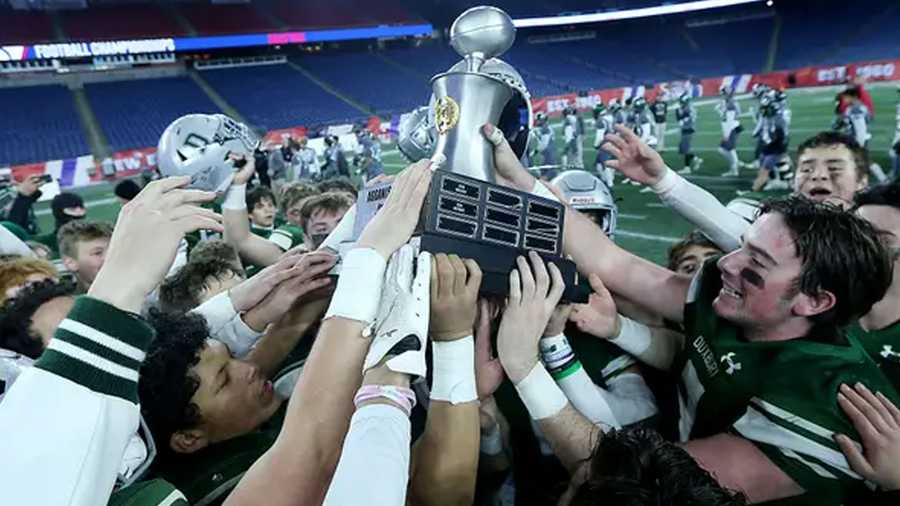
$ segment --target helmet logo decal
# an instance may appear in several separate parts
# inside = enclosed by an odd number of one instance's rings
[[[437,131],[442,135],[447,133],[458,124],[460,111],[458,103],[452,98],[448,96],[443,96],[435,103],[435,122]]]

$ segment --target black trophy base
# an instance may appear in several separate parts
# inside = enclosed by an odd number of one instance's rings
[[[424,231],[420,236],[422,252],[455,254],[463,258],[468,258],[476,261],[483,272],[481,292],[492,295],[507,296],[509,292],[509,273],[516,267],[516,256],[527,255],[525,251],[515,249],[510,247],[449,237]],[[551,261],[559,268],[566,286],[562,298],[562,302],[586,303],[591,289],[581,282],[574,262],[556,256],[539,254],[546,261]]]

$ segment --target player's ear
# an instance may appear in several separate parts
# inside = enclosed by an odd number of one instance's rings
[[[812,295],[801,292],[796,298],[792,309],[794,314],[798,316],[809,317],[824,313],[834,307],[837,301],[835,296],[832,292],[825,290],[819,290]]]
[[[68,271],[72,272],[76,272],[78,269],[78,262],[74,258],[67,256],[62,256],[62,260],[63,264]]]
[[[206,432],[198,428],[185,430],[174,432],[170,438],[170,448],[177,453],[183,453],[188,454],[193,453],[208,446],[209,442]]]

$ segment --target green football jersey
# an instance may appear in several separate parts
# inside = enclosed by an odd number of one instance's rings
[[[871,358],[881,369],[896,391],[900,392],[900,320],[883,329],[871,331],[866,331],[861,328],[858,323],[854,323],[848,330],[849,337],[858,341],[860,345],[864,348]]]
[[[139,482],[119,490],[112,494],[108,502],[108,506],[189,506],[185,496],[171,484],[161,479],[152,480]]]
[[[861,476],[852,471],[833,438],[834,433],[844,433],[859,442],[859,436],[836,402],[839,385],[861,382],[874,391],[881,391],[897,402],[898,398],[875,364],[855,340],[849,339],[840,344],[829,344],[803,339],[773,342],[750,342],[743,339],[739,328],[716,315],[712,305],[722,286],[721,276],[714,258],[706,262],[691,287],[685,310],[685,348],[676,360],[676,370],[681,370],[679,431],[683,441],[729,432],[749,440],[775,464],[806,491],[805,495],[776,503],[791,504],[841,505],[848,498],[865,493],[866,485]]]
[[[262,227],[255,225],[252,222],[250,225],[250,230],[253,234],[263,238],[268,239],[274,231],[276,227]]]
[[[268,240],[276,244],[280,248],[285,251],[304,243],[303,232],[301,228],[291,224],[285,224],[273,230],[268,238]]]

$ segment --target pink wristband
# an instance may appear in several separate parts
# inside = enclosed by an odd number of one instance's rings
[[[357,392],[354,398],[354,405],[358,408],[361,403],[378,398],[383,398],[390,401],[403,411],[408,417],[416,403],[416,398],[415,394],[411,389],[407,388],[388,385],[363,385]]]

